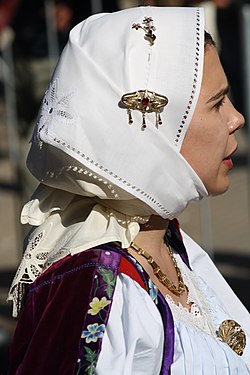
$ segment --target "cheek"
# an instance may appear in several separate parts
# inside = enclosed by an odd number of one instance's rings
[[[206,149],[205,147],[206,141],[209,137],[206,135],[201,130],[203,125],[199,126],[199,124],[202,124],[202,120],[198,123],[192,124],[188,130],[184,139],[180,152],[184,158],[188,161],[191,166],[195,169],[194,167],[197,163],[200,158],[202,158]]]
[[[223,120],[220,115],[216,113],[212,113],[204,117],[200,116],[193,121],[188,129],[180,152],[185,158],[192,159],[202,157],[203,154],[210,154],[210,157],[216,154],[222,154],[228,142],[229,132],[228,128]]]
[[[192,127],[188,131],[185,138],[180,152],[190,165],[204,182],[208,179],[217,174],[221,164],[222,160],[225,156],[225,152],[228,140],[228,131],[225,127],[218,123],[215,123],[212,119],[204,124],[201,117],[200,121],[192,124]]]

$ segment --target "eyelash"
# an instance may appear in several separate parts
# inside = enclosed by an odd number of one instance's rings
[[[214,106],[216,110],[218,110],[222,107],[225,102],[225,99],[227,98],[223,97],[220,101],[215,104],[215,106]]]

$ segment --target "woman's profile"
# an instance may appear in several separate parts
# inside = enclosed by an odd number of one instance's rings
[[[235,132],[244,125],[244,118],[233,106],[227,95],[229,87],[212,38],[204,29],[204,17],[202,8],[139,7],[108,14],[98,14],[88,18],[73,29],[44,97],[33,136],[27,162],[28,168],[40,183],[32,198],[22,209],[22,222],[33,226],[26,240],[24,256],[12,285],[9,296],[14,306],[14,315],[20,315],[10,352],[10,375],[39,374],[134,374],[211,375],[250,374],[250,316],[204,251],[181,230],[177,220],[189,202],[224,193],[229,187],[229,172],[233,168],[232,157],[237,148]]]

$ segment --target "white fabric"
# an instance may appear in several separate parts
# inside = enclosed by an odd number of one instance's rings
[[[34,227],[27,237],[25,244],[25,250],[23,258],[12,283],[8,298],[9,301],[13,301],[13,316],[16,317],[19,312],[20,302],[22,299],[22,291],[21,284],[30,284],[46,269],[52,264],[70,254],[72,255],[85,250],[104,243],[119,241],[123,248],[128,248],[138,233],[140,229],[139,223],[145,223],[149,217],[133,216],[126,215],[120,212],[103,205],[104,201],[100,202],[97,198],[89,198],[75,195],[71,193],[40,185],[35,193],[33,198],[24,207],[21,214],[21,222],[24,224],[28,223]],[[126,200],[126,204],[130,206],[127,212],[140,212],[142,205],[136,208],[136,200],[133,200],[131,204]],[[117,208],[121,208],[122,202],[120,202],[120,207],[117,203]],[[145,206],[145,212],[148,210]]]
[[[207,195],[206,189],[197,175],[180,154],[179,150],[193,114],[199,94],[202,79],[204,48],[204,21],[203,10],[198,8],[150,7],[138,7],[114,13],[94,15],[78,25],[71,31],[69,41],[63,53],[44,98],[28,159],[28,167],[37,179],[47,185],[85,196],[95,195],[103,199],[103,180],[111,186],[107,199],[118,201],[137,198],[151,208],[151,214],[156,213],[165,218],[174,218],[184,209],[191,200],[197,200]],[[169,102],[161,114],[163,125],[155,127],[155,113],[146,114],[147,130],[141,131],[142,114],[138,111],[133,111],[134,124],[129,127],[127,112],[122,106],[120,100],[124,94],[143,89],[147,89],[168,97]],[[143,26],[144,17],[152,17],[156,38],[153,46],[144,38],[145,32],[141,29],[133,29],[131,24],[138,23]],[[88,172],[97,177],[91,179]]]
[[[197,275],[202,278],[206,282],[209,287],[213,289],[220,300],[224,310],[229,312],[231,317],[239,323],[243,328],[248,338],[246,347],[244,351],[243,357],[250,367],[250,314],[229,286],[212,261],[206,252],[185,233],[182,230],[183,240],[185,245],[188,252],[190,263],[192,268],[195,269]]]
[[[125,275],[119,275],[117,280],[111,312],[103,340],[102,347],[96,369],[96,375],[118,374],[121,375],[141,375],[145,374],[156,375],[160,372],[163,349],[164,336],[162,322],[160,314],[153,302],[146,292],[135,282]]]
[[[97,365],[96,374],[103,375],[114,373],[121,375],[159,375],[163,345],[163,326],[157,308],[151,298],[136,282],[125,275],[120,275],[117,281],[111,313],[103,340],[102,348]],[[193,324],[189,324],[188,319],[179,319],[179,315],[173,311],[175,326],[175,337],[174,362],[171,367],[171,375],[229,375],[234,374],[245,375],[250,374],[249,358],[245,355],[241,357],[234,353],[228,345],[220,341],[211,335],[197,328]],[[207,299],[213,317],[211,319],[220,324],[223,319],[230,318],[231,314],[224,311],[223,307],[215,294],[204,282],[200,280],[201,291]]]
[[[189,325],[199,329],[215,337],[215,333],[218,326],[218,322],[216,321],[212,312],[213,304],[211,299],[208,304],[207,295],[208,293],[204,292],[204,286],[196,276],[195,272],[191,272],[178,255],[174,255],[176,259],[177,263],[182,275],[183,279],[188,291],[187,303],[192,304],[190,311],[185,307],[180,304],[177,306],[173,300],[168,294],[166,297],[166,299],[176,319],[185,322]]]
[[[177,375],[182,374],[191,375],[189,374],[198,375],[229,375],[234,374],[245,375],[250,374],[250,368],[246,364],[242,358],[232,351],[228,345],[217,340],[205,333],[187,325],[181,321],[175,322],[175,337],[174,362],[171,369],[171,375]]]

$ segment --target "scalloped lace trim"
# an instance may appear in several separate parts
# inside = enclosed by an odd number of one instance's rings
[[[177,305],[174,301],[171,296],[167,295],[165,297],[168,303],[173,314],[174,319],[181,321],[188,325],[190,325],[203,331],[209,334],[214,337],[216,337],[216,324],[214,316],[215,315],[212,307],[209,303],[207,299],[205,290],[202,290],[202,283],[200,283],[198,278],[194,272],[189,270],[189,269],[183,262],[180,257],[175,255],[176,260],[182,274],[184,282],[188,289],[188,295],[187,302],[190,306],[190,310],[186,307],[181,304]]]

